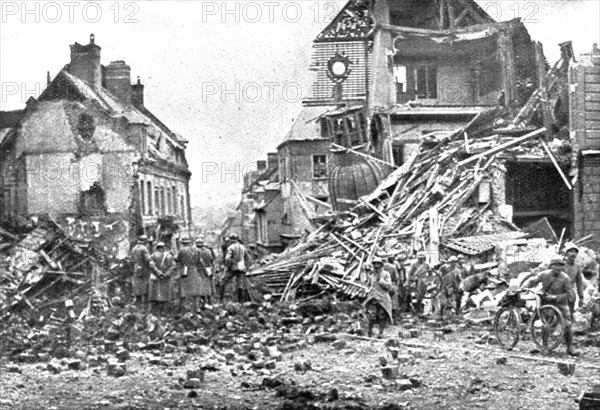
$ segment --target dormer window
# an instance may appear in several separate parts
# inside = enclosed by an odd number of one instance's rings
[[[94,118],[90,115],[84,113],[80,115],[78,119],[77,130],[79,135],[83,140],[90,141],[94,135],[95,129],[95,123]]]

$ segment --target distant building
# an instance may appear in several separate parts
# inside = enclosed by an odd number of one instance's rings
[[[81,239],[101,241],[115,256],[124,256],[130,239],[142,233],[169,241],[175,231],[188,228],[191,223],[189,181],[191,176],[185,154],[186,140],[172,131],[144,106],[144,87],[138,78],[137,83],[131,84],[130,67],[123,61],[114,61],[105,67],[100,61],[100,49],[92,34],[88,45],[71,44],[71,61],[47,86],[37,100],[30,99],[23,110],[0,113],[0,162],[2,169],[0,181],[0,218],[5,221],[46,215],[54,219],[70,234]]]

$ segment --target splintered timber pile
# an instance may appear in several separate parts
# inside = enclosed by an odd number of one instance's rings
[[[45,221],[22,238],[4,230],[0,231],[0,244],[4,250],[0,263],[0,318],[8,316],[15,311],[24,310],[39,313],[47,308],[54,310],[72,298],[83,295],[90,306],[96,290],[94,284],[103,273],[103,258],[86,243],[82,243],[68,238],[60,228],[52,222]]]
[[[477,233],[479,222],[483,219],[495,221],[497,230],[511,231],[516,229],[513,225],[494,216],[489,209],[490,203],[480,205],[471,199],[484,178],[489,178],[496,154],[503,150],[502,144],[482,155],[475,155],[461,161],[465,156],[464,142],[458,138],[466,131],[460,130],[444,142],[440,142],[435,148],[419,154],[409,166],[396,170],[350,214],[341,215],[322,226],[294,247],[288,250],[276,260],[249,273],[250,278],[259,278],[272,286],[284,301],[296,296],[296,292],[316,287],[323,291],[335,291],[350,297],[365,298],[369,289],[368,277],[364,268],[377,253],[395,254],[404,251],[425,250],[436,263],[438,245],[450,239]],[[542,129],[515,140],[527,140],[543,133]]]
[[[434,133],[424,136],[425,149],[406,165],[394,171],[371,195],[362,198],[361,203],[350,213],[334,215],[332,219],[274,260],[250,272],[249,277],[263,281],[283,300],[291,300],[298,293],[309,293],[333,291],[351,297],[365,298],[371,286],[364,268],[377,253],[391,254],[424,250],[433,264],[439,261],[439,246],[459,238],[493,232],[499,234],[518,231],[517,227],[496,215],[490,199],[479,202],[473,196],[483,180],[494,180],[494,170],[503,171],[495,156],[507,150],[537,152],[549,156],[569,190],[571,186],[544,138],[547,129],[536,127],[533,122],[554,123],[555,119],[546,101],[555,102],[567,85],[566,77],[573,52],[569,41],[561,45],[561,59],[546,73],[539,44],[536,51],[540,85],[515,117],[508,121],[508,127],[499,130],[496,125],[507,124],[505,112],[497,109],[481,112],[467,125],[448,136]]]

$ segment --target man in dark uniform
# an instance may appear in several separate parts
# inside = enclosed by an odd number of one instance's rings
[[[156,250],[151,257],[152,261],[156,267],[156,273],[150,276],[149,291],[149,300],[155,313],[160,315],[164,313],[165,305],[172,300],[172,283],[171,276],[174,266],[174,259],[171,253],[167,251],[164,242],[159,242],[156,246]]]
[[[402,252],[397,255],[395,263],[399,281],[398,288],[399,310],[402,311],[408,311],[410,303],[409,297],[407,277],[407,272],[406,268],[404,264],[406,261],[407,257],[406,253]]]
[[[392,312],[394,317],[397,318],[399,306],[398,301],[398,296],[399,278],[395,263],[395,259],[393,255],[385,255],[382,259],[384,263],[383,269],[387,271],[390,275],[393,287],[390,290],[390,295],[392,306]]]
[[[421,251],[417,253],[417,260],[410,265],[407,275],[407,282],[411,284],[411,287],[415,289],[416,295],[416,304],[415,309],[416,313],[423,313],[423,301],[426,289],[422,289],[419,285],[418,279],[421,274],[430,270],[430,266],[425,262],[426,258],[425,252]]]
[[[583,281],[583,268],[575,263],[580,249],[574,243],[570,243],[565,246],[566,259],[565,272],[569,277],[579,298],[579,306],[582,306],[584,300]],[[569,303],[569,307],[572,318],[575,310],[575,300],[571,303]]]
[[[201,284],[200,279],[199,272],[202,263],[199,250],[193,245],[190,238],[184,237],[181,241],[183,248],[180,249],[175,259],[179,272],[180,310],[184,309],[187,300],[191,299],[193,302],[193,312],[199,312],[199,300]]]
[[[211,297],[213,292],[212,276],[213,274],[213,266],[215,258],[214,254],[211,249],[206,246],[203,239],[199,238],[196,241],[196,248],[200,251],[201,266],[199,273],[201,285],[200,292],[200,297],[204,305],[212,303]]]
[[[383,268],[384,264],[382,259],[375,257],[372,263],[373,268],[369,276],[371,288],[364,304],[368,321],[368,337],[373,337],[373,326],[379,325],[379,331],[378,338],[382,338],[388,319],[392,324],[392,303],[389,292],[393,286],[389,272]]]
[[[146,235],[141,235],[138,240],[137,244],[130,250],[130,257],[133,267],[133,272],[131,280],[132,284],[132,294],[136,305],[148,308],[148,283],[151,273],[155,270],[155,266],[151,258],[147,245],[148,239]]]
[[[440,292],[437,296],[437,313],[442,321],[444,318],[444,313],[447,308],[451,308],[459,306],[456,299],[463,296],[459,295],[460,289],[460,271],[457,265],[459,264],[459,259],[455,256],[451,256],[445,264],[440,269],[442,280]],[[459,310],[457,307],[457,314],[459,314]]]
[[[247,249],[239,242],[239,238],[236,234],[232,234],[229,238],[231,243],[227,250],[225,257],[225,262],[227,269],[227,276],[225,276],[222,282],[220,292],[220,301],[222,302],[227,285],[233,278],[237,294],[237,301],[242,304],[245,300],[245,280],[246,273],[249,263],[249,255]]]
[[[567,354],[574,356],[580,355],[573,346],[572,318],[569,306],[570,303],[575,300],[575,294],[570,279],[567,274],[563,272],[565,264],[562,258],[558,256],[551,260],[550,265],[550,269],[541,272],[524,282],[522,287],[533,287],[542,282],[542,292],[546,295],[543,299],[543,304],[551,304],[557,307],[561,312],[565,321],[564,338],[567,349]]]

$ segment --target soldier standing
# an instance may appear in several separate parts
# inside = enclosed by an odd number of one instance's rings
[[[569,277],[574,287],[579,298],[579,306],[581,307],[584,299],[583,284],[583,268],[575,263],[575,262],[579,252],[579,248],[573,243],[570,243],[565,246],[566,259],[565,272]],[[575,310],[575,299],[569,303],[569,307],[572,318]]]
[[[156,247],[156,251],[151,256],[153,262],[156,267],[156,274],[151,275],[149,287],[149,300],[152,306],[153,310],[156,314],[163,314],[165,305],[172,300],[172,286],[171,275],[174,265],[174,259],[171,253],[167,251],[164,242],[159,242]]]
[[[179,286],[180,296],[179,300],[180,310],[181,312],[184,308],[187,300],[192,299],[193,305],[194,312],[199,312],[199,297],[201,293],[201,283],[199,273],[202,264],[200,256],[200,251],[193,245],[190,238],[184,237],[181,241],[183,248],[180,249],[175,259],[179,272]]]
[[[398,312],[399,306],[398,299],[399,277],[398,272],[395,265],[395,258],[391,255],[387,255],[387,262],[384,262],[383,269],[387,271],[390,275],[392,286],[390,290],[390,295],[392,306],[392,312],[394,317],[398,317]]]
[[[210,304],[212,303],[211,297],[213,293],[213,283],[212,285],[213,268],[215,257],[214,252],[206,246],[203,239],[198,238],[195,244],[200,253],[201,267],[199,272],[201,285],[200,295],[203,305]]]
[[[422,304],[426,290],[419,286],[418,279],[421,274],[430,270],[430,266],[425,262],[426,256],[422,250],[417,253],[417,261],[413,262],[410,266],[407,275],[407,283],[415,285],[416,291],[416,304],[415,309],[416,313],[423,313],[423,304]],[[411,295],[408,296],[410,299]]]
[[[460,284],[460,271],[457,266],[459,262],[458,258],[452,255],[440,270],[442,273],[442,282],[440,292],[437,296],[437,308],[439,317],[443,320],[444,316],[444,312],[446,308],[450,308],[460,305],[456,302],[456,298],[463,296],[459,294],[460,290],[459,286]],[[459,312],[457,309],[457,315]]]
[[[388,321],[392,322],[392,304],[389,292],[393,285],[391,279],[389,272],[383,269],[384,265],[382,260],[376,256],[372,263],[373,269],[370,275],[371,287],[367,298],[364,303],[366,314],[368,321],[368,336],[373,337],[373,327],[377,324],[379,328],[378,338],[382,338],[386,326]]]
[[[246,273],[249,262],[249,257],[247,249],[239,242],[239,238],[236,234],[232,234],[229,238],[231,243],[227,249],[225,257],[225,261],[228,272],[222,282],[220,292],[220,300],[222,303],[227,284],[233,279],[235,283],[235,287],[237,292],[237,300],[239,303],[243,303],[245,299],[245,285]]]
[[[399,310],[402,311],[409,311],[409,299],[407,275],[406,267],[404,266],[407,256],[403,251],[397,257],[395,264],[398,275],[399,281],[398,288]]]
[[[148,239],[146,235],[141,235],[138,240],[137,244],[130,250],[130,259],[133,265],[132,286],[132,294],[136,305],[148,308],[148,283],[150,275],[155,269],[154,263],[152,261],[147,245]]]
[[[573,346],[572,317],[570,313],[569,304],[575,300],[575,294],[573,290],[571,282],[567,274],[563,272],[565,264],[561,257],[554,257],[550,263],[550,269],[541,272],[529,279],[527,279],[523,285],[524,288],[535,286],[542,282],[542,291],[545,295],[543,303],[551,304],[557,307],[561,311],[565,323],[564,336],[565,343],[567,347],[567,353],[572,356],[580,355]]]

